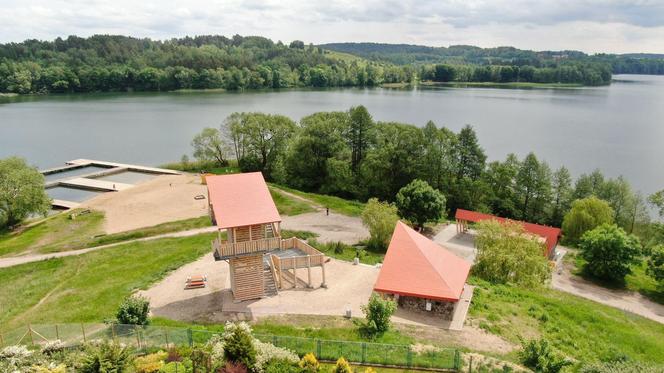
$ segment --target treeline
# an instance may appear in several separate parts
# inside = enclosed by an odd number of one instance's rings
[[[267,179],[302,190],[364,200],[373,197],[393,202],[399,190],[415,179],[421,179],[445,195],[448,215],[460,208],[489,212],[505,217],[558,226],[574,200],[594,196],[607,201],[613,209],[616,222],[628,231],[639,234],[645,243],[664,240],[664,225],[650,224],[646,202],[641,195],[635,192],[624,178],[607,179],[598,171],[579,177],[575,182],[565,167],[554,170],[532,153],[521,159],[511,153],[504,161],[489,162],[472,127],[467,126],[457,133],[429,122],[422,128],[408,124],[392,122],[375,122],[364,107],[360,106],[345,112],[320,112],[304,117],[297,123],[284,116],[258,113],[238,113],[231,115],[219,129],[207,129],[194,140],[195,155],[202,160],[216,159],[224,162],[234,155],[242,171],[261,171]]]
[[[21,43],[0,44],[0,92],[22,93],[136,91],[166,91],[182,89],[222,89],[236,90],[248,88],[323,87],[348,86],[372,86],[384,83],[410,82],[415,77],[412,67],[387,65],[359,60],[347,61],[331,57],[320,48],[296,40],[288,45],[261,37],[245,37],[201,36],[159,41],[121,36],[96,35],[88,38],[70,37],[53,41],[28,40]]]
[[[363,43],[330,43],[321,46],[326,49],[352,54],[371,60],[400,65],[411,64],[493,65],[516,66],[531,66],[535,68],[554,68],[571,63],[593,64],[597,63],[609,65],[612,73],[617,74],[649,74],[664,75],[664,54],[626,54],[622,55],[606,54],[588,55],[579,51],[538,51],[524,50],[511,47],[482,48],[473,46],[461,45],[455,45],[447,47],[433,47],[404,44]]]
[[[553,67],[536,67],[529,65],[518,66],[514,65],[486,65],[482,66],[474,65],[453,65],[447,64],[425,65],[420,68],[420,76],[422,80],[428,80],[440,82],[490,82],[501,83],[522,82],[579,84],[593,86],[610,84],[612,75],[608,64],[598,63],[569,63]]]

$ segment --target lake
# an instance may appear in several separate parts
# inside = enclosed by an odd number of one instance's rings
[[[71,159],[84,158],[149,165],[156,165],[179,160],[182,154],[191,153],[190,140],[201,128],[219,126],[230,113],[241,111],[258,111],[283,114],[295,119],[319,111],[345,110],[354,105],[365,105],[376,120],[405,122],[422,126],[429,120],[457,131],[466,124],[473,125],[490,160],[502,159],[510,152],[523,156],[532,150],[554,168],[564,164],[576,175],[598,168],[609,176],[625,175],[636,188],[648,193],[664,188],[664,76],[617,75],[612,86],[571,89],[521,89],[436,87],[404,90],[379,88],[368,89],[295,90],[234,93],[155,93],[60,95],[0,98],[0,158],[17,154],[40,168],[58,166]]]

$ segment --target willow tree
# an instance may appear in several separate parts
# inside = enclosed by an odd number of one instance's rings
[[[475,243],[477,250],[477,258],[472,272],[490,282],[504,284],[510,283],[515,285],[531,287],[540,285],[550,278],[551,270],[545,255],[546,248],[539,238],[525,231],[520,224],[513,222],[502,223],[492,220],[478,222]]]

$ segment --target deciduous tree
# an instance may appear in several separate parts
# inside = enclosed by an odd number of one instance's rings
[[[612,224],[614,221],[613,217],[614,215],[613,211],[607,202],[594,197],[586,198],[574,201],[570,210],[563,219],[562,230],[566,241],[572,244],[576,244],[584,233],[595,228],[603,224]]]
[[[0,160],[0,229],[7,226],[11,227],[19,223],[32,214],[40,214],[45,215],[50,207],[50,199],[44,189],[44,177],[37,169],[29,166],[23,159],[16,157],[12,157]]]
[[[397,208],[392,204],[385,202],[381,202],[375,198],[371,198],[366,204],[361,216],[363,224],[368,228],[370,235],[370,246],[380,249],[385,249],[389,242],[391,235],[398,220]]]
[[[620,282],[624,281],[624,277],[631,272],[630,266],[637,263],[638,255],[640,251],[638,239],[632,235],[628,235],[623,229],[614,224],[603,224],[583,234],[578,245],[581,251],[581,257],[588,262],[584,268],[586,272],[597,278],[614,282]]]
[[[423,180],[416,179],[401,189],[396,196],[396,204],[400,216],[414,223],[417,227],[422,228],[427,221],[436,221],[443,216],[445,209],[445,197]]]

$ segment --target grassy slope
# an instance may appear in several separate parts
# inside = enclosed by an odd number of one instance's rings
[[[279,192],[278,189],[270,188],[270,193],[280,214],[285,215],[292,216],[316,211],[315,209],[308,204],[302,201],[294,199],[284,194]]]
[[[80,215],[76,220],[69,219],[70,213],[61,213],[36,224],[31,227],[17,233],[11,232],[7,232],[0,234],[0,256],[8,254],[17,253],[32,248],[38,248],[39,251],[59,251],[70,250],[74,248],[78,248],[94,236],[103,233],[102,226],[104,217],[102,212],[93,212],[89,214]]]
[[[364,204],[358,201],[342,199],[338,197],[320,194],[304,192],[286,187],[281,185],[270,184],[272,187],[286,191],[310,200],[324,208],[327,207],[331,210],[338,213],[350,216],[359,216],[364,208]]]
[[[210,226],[212,221],[206,216],[165,223],[154,226],[108,235],[103,234],[102,226],[104,217],[102,212],[94,211],[88,214],[78,215],[76,219],[70,219],[71,213],[66,212],[45,220],[18,233],[6,233],[0,234],[0,256],[10,256],[30,250],[40,253],[67,251],[119,242],[162,234]]]
[[[664,363],[664,325],[650,320],[559,291],[548,289],[527,290],[509,286],[492,285],[477,279],[470,280],[477,285],[470,310],[470,317],[480,320],[480,327],[518,344],[520,338],[528,339],[543,336],[550,340],[554,346],[569,356],[579,360],[614,359],[625,355],[632,359]]]
[[[162,278],[168,272],[196,259],[209,251],[209,243],[213,235],[208,234],[176,239],[163,239],[145,242],[132,243],[87,254],[21,265],[0,270],[0,280],[3,290],[0,294],[0,325],[6,329],[30,323],[77,322],[96,322],[113,317],[116,309],[124,297],[132,293],[136,289],[144,288]]]

